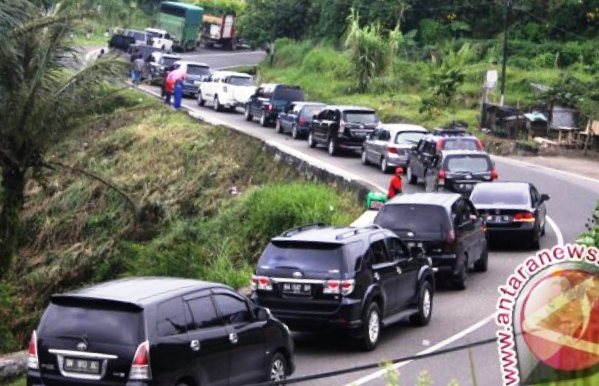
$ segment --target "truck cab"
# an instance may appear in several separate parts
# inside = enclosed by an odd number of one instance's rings
[[[167,52],[168,53],[172,52],[173,46],[173,41],[170,35],[166,30],[153,28],[146,28],[145,31],[149,37],[148,39],[151,45],[159,49],[163,52]]]

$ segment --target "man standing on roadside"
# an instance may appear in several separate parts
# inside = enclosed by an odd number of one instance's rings
[[[171,103],[171,99],[174,89],[175,83],[173,78],[169,79],[169,74],[175,69],[174,65],[169,66],[171,67],[166,68],[163,74],[162,93],[164,97],[165,104],[170,105]]]
[[[139,54],[134,61],[133,64],[135,76],[134,83],[138,84],[141,82],[144,69],[146,65],[145,61],[143,59],[141,54]]]
[[[391,179],[389,188],[387,196],[388,199],[392,199],[395,196],[402,193],[402,180],[403,168],[399,167],[395,169],[395,171],[394,175]]]

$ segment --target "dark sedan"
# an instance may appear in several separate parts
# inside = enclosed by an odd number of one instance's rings
[[[293,102],[286,108],[284,112],[279,113],[276,123],[276,131],[279,133],[291,133],[292,138],[295,139],[306,137],[309,131],[313,116],[319,113],[326,105],[318,102]]]
[[[545,203],[550,197],[546,194],[540,194],[534,184],[523,182],[494,182],[492,183],[480,183],[475,186],[471,194],[471,200],[486,222],[489,235],[493,237],[516,234],[524,236],[532,248],[540,249],[540,238],[545,234],[546,216],[546,207]]]

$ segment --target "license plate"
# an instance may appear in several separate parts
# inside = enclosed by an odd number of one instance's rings
[[[96,360],[92,360],[69,358],[65,358],[64,365],[64,370],[68,372],[80,373],[87,374],[100,374],[100,361]]]
[[[472,190],[473,186],[472,184],[459,184],[459,187],[464,190]]]
[[[297,295],[310,295],[311,293],[311,286],[310,284],[298,283],[283,283],[283,292],[285,293]]]
[[[423,248],[423,243],[421,242],[408,242],[407,245],[408,248],[412,248],[416,247]]]
[[[197,80],[192,83],[195,85],[201,85],[202,82]]]
[[[487,216],[487,222],[490,223],[506,223],[510,222],[510,216],[504,215],[491,215]]]

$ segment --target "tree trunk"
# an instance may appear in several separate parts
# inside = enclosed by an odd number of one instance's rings
[[[2,205],[0,209],[0,279],[5,278],[10,269],[13,259],[17,251],[17,244],[20,227],[20,213],[24,202],[25,172],[17,167],[4,164],[2,167],[2,186],[3,192],[1,196],[2,200]]]

